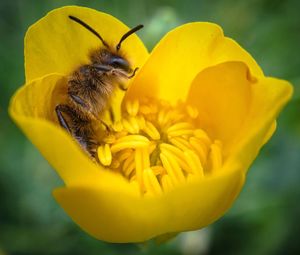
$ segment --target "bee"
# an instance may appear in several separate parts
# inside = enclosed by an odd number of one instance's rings
[[[84,150],[94,159],[96,159],[96,151],[99,143],[95,137],[96,132],[93,123],[100,121],[107,131],[109,129],[108,125],[100,119],[104,111],[108,109],[109,103],[115,89],[119,86],[120,89],[126,90],[123,86],[125,81],[134,77],[138,68],[132,69],[128,61],[119,51],[124,40],[137,31],[144,27],[141,24],[133,28],[123,35],[115,48],[109,46],[107,42],[101,37],[99,33],[87,24],[78,18],[73,16],[68,16],[68,18],[82,26],[99,38],[103,46],[96,50],[91,52],[90,57],[90,63],[81,66],[74,71],[69,77],[67,83],[67,99],[65,103],[56,106],[55,110],[59,124],[73,136],[79,143]],[[110,111],[111,118],[113,119],[112,111]]]

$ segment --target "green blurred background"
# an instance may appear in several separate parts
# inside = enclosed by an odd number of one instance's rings
[[[137,254],[294,254],[300,254],[300,123],[299,119],[300,101],[300,13],[300,0],[257,0],[247,1],[237,0],[215,1],[204,0],[200,1],[162,0],[143,1],[135,0],[118,1],[114,0],[83,1],[67,0],[54,1],[14,0],[1,0],[0,5],[0,180],[0,255],[17,254]],[[91,7],[112,14],[131,27],[142,22],[146,26],[139,34],[150,50],[168,30],[181,24],[192,21],[211,21],[222,25],[226,35],[235,39],[254,56],[267,75],[290,80],[295,86],[295,95],[280,117],[277,131],[271,140],[263,149],[249,172],[246,184],[236,203],[223,218],[211,226],[203,230],[180,235],[168,243],[157,246],[153,241],[143,245],[125,244],[110,244],[93,239],[78,228],[55,202],[51,194],[52,188],[63,185],[61,181],[37,150],[25,137],[9,118],[7,112],[9,100],[16,89],[24,83],[23,54],[23,40],[26,29],[49,11],[57,7],[71,4]]]

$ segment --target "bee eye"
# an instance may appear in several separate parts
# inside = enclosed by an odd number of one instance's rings
[[[128,72],[132,71],[131,70],[128,62],[124,59],[120,57],[112,57],[110,60],[109,65],[113,66],[115,68],[119,68],[124,70]]]

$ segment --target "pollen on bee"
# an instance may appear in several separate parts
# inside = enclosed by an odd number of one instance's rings
[[[142,103],[137,100],[132,101],[128,101],[125,105],[121,120],[112,124],[109,134],[102,140],[103,144],[99,146],[97,151],[99,161],[102,166],[117,172],[127,179],[131,184],[139,187],[141,194],[148,196],[155,196],[171,191],[174,187],[199,178],[204,178],[216,172],[221,168],[223,163],[222,144],[220,140],[212,140],[204,130],[200,128],[197,119],[199,114],[197,109],[189,105],[180,104],[173,106],[163,101],[159,102],[148,99]]]

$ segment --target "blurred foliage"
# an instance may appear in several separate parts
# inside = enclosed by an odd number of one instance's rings
[[[300,59],[299,55],[300,35],[300,2],[296,0],[225,0],[221,1],[197,0],[182,1],[178,0],[154,0],[150,1],[130,0],[119,1],[49,0],[40,1],[28,0],[1,0],[0,5],[0,90],[0,227],[0,255],[39,254],[207,254],[257,254],[300,254],[300,224],[298,219],[300,214],[300,154]],[[295,87],[295,96],[279,119],[278,130],[270,142],[263,149],[248,175],[247,182],[241,194],[231,210],[220,220],[205,230],[179,235],[166,244],[158,245],[153,242],[139,245],[127,244],[110,244],[93,239],[78,228],[64,213],[51,196],[51,189],[63,184],[48,164],[8,117],[7,111],[9,100],[13,93],[24,81],[23,58],[23,39],[26,29],[50,10],[63,5],[83,5],[109,13],[131,26],[141,23],[145,24],[145,29],[139,33],[150,50],[167,31],[183,23],[194,21],[211,21],[222,25],[226,35],[235,39],[254,56],[267,75],[283,78],[292,81]]]

